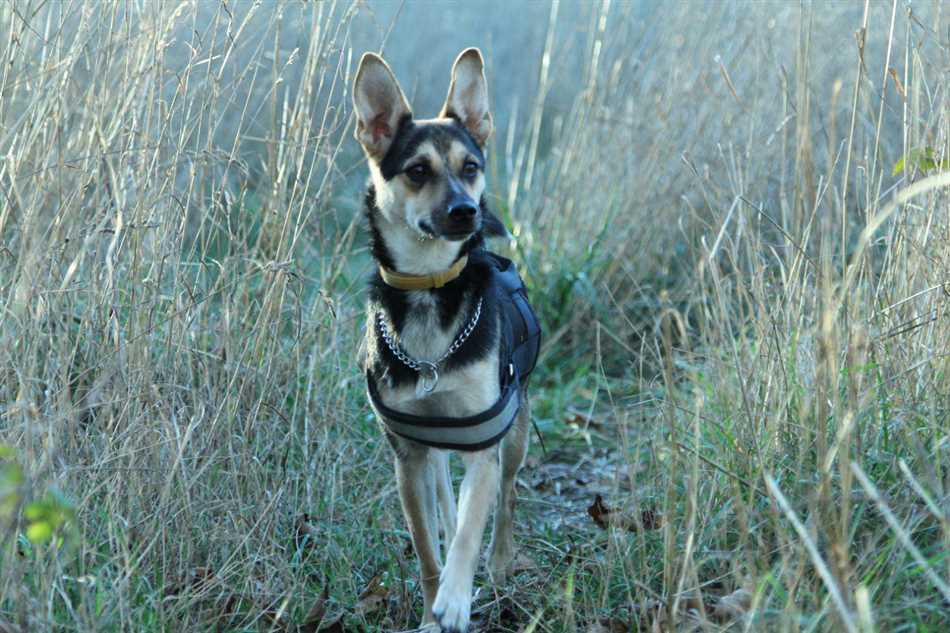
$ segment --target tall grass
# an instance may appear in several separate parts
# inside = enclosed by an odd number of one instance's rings
[[[619,4],[533,6],[533,51],[511,48],[513,24],[470,21],[486,53],[500,125],[491,150],[492,201],[517,237],[510,249],[521,264],[547,331],[533,407],[548,451],[535,447],[523,480],[518,535],[534,565],[496,595],[485,585],[476,602],[479,630],[940,631],[950,624],[947,301],[950,286],[948,19],[942,4]],[[360,287],[367,265],[358,209],[362,169],[350,134],[349,87],[358,53],[384,44],[399,73],[414,66],[400,51],[406,22],[417,30],[423,4],[394,11],[398,27],[367,36],[374,6],[225,3],[14,2],[0,6],[0,372],[0,443],[12,447],[24,474],[0,530],[0,630],[170,631],[316,630],[338,616],[344,630],[398,630],[416,625],[421,604],[385,446],[365,404],[355,358],[363,326]],[[24,509],[50,492],[73,513],[49,540],[27,538]],[[457,42],[436,42],[446,76],[400,77],[441,93]],[[586,516],[596,492],[624,518],[604,531]],[[504,68],[520,68],[525,54],[536,60],[532,76],[511,80]]]

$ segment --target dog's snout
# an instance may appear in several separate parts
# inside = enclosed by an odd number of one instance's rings
[[[450,219],[458,221],[471,219],[477,214],[477,208],[469,202],[459,202],[450,206],[448,213]]]
[[[438,224],[442,226],[440,233],[449,240],[463,239],[470,234],[478,230],[481,222],[479,208],[469,196],[457,195],[451,197],[445,204],[443,212],[437,215],[442,219]]]

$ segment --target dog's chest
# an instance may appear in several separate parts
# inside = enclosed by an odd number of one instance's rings
[[[380,388],[380,396],[386,405],[410,414],[428,416],[462,417],[480,413],[495,403],[500,394],[498,374],[499,361],[497,344],[492,351],[475,361],[449,370],[444,368],[444,362],[438,365],[438,379],[433,390],[427,394],[423,388],[423,377],[419,374],[414,382],[393,387],[388,386],[384,380]],[[461,309],[447,328],[442,325],[435,302],[425,295],[410,297],[410,304],[402,330],[399,334],[399,345],[408,356],[417,361],[438,362],[455,342],[471,318],[467,311]],[[479,342],[466,340],[463,344],[473,345]]]
[[[438,307],[432,297],[422,293],[412,293],[409,299],[409,306],[403,328],[399,336],[403,348],[413,359],[435,362],[448,350],[463,324],[463,313],[459,312],[448,328],[442,327],[438,313]]]

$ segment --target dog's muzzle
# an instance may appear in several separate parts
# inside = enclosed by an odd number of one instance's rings
[[[438,235],[450,241],[458,241],[466,238],[480,229],[482,219],[479,207],[468,195],[460,191],[454,191],[445,204],[445,211],[434,217]]]

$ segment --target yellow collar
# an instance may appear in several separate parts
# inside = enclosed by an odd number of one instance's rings
[[[467,254],[455,262],[451,267],[444,271],[425,275],[414,275],[396,272],[380,265],[379,272],[384,282],[391,287],[403,290],[422,290],[442,287],[446,284],[458,278],[468,261]]]

